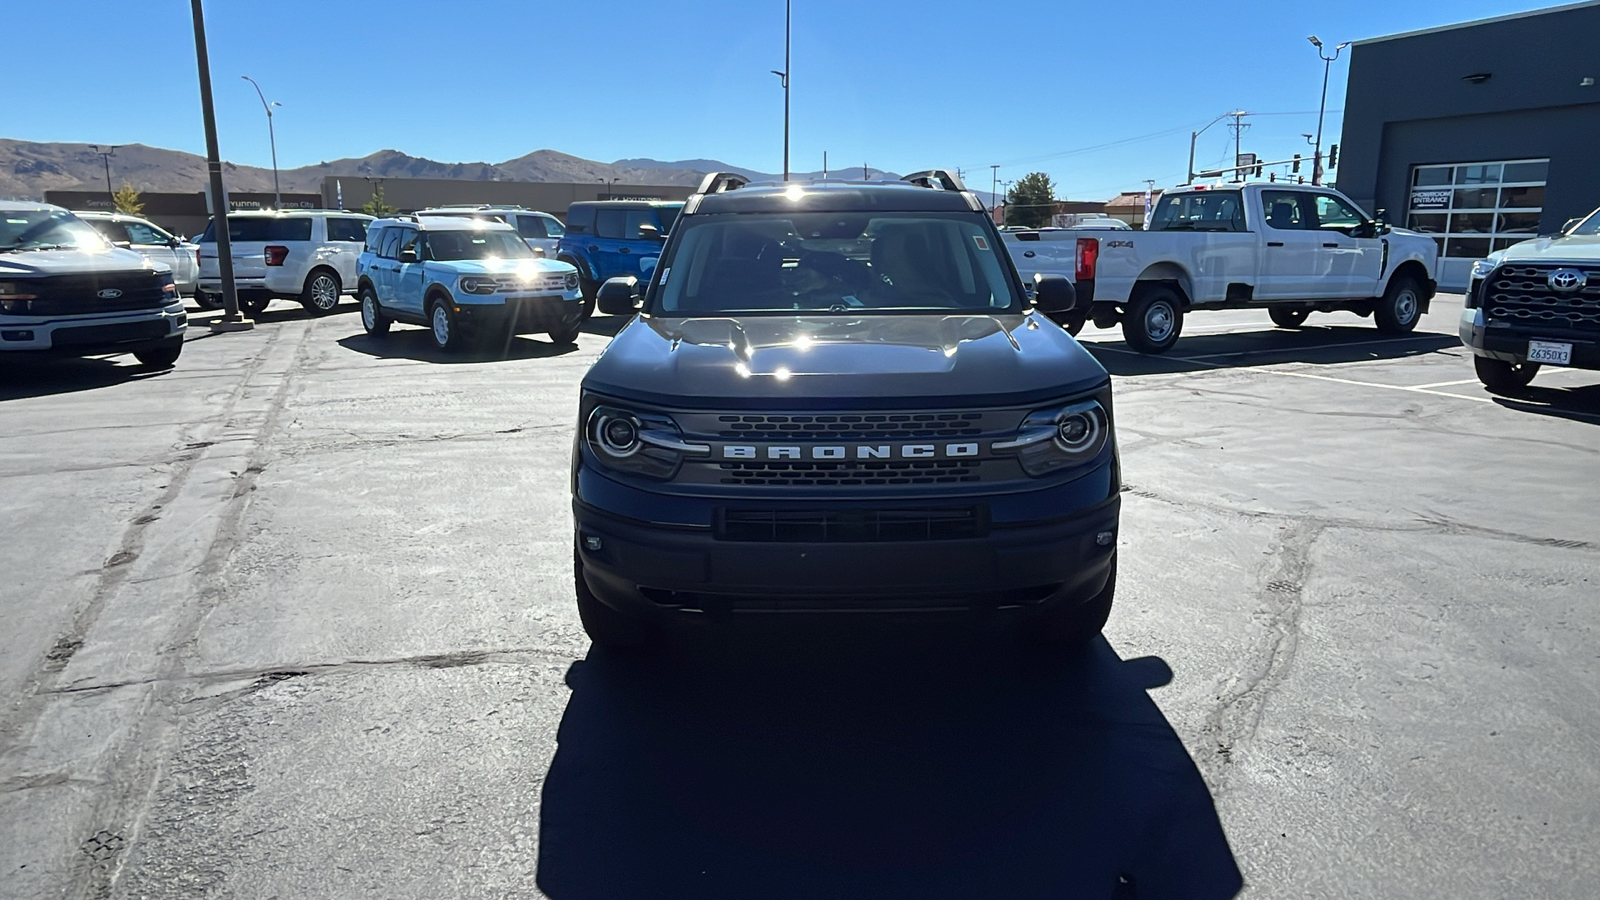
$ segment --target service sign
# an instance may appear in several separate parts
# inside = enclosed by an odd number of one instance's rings
[[[1411,210],[1419,210],[1446,209],[1450,206],[1451,192],[1450,188],[1440,189],[1414,190],[1411,195]]]

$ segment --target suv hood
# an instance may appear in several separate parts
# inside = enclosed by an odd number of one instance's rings
[[[1499,252],[1500,258],[1505,261],[1600,261],[1600,235],[1574,235],[1566,236],[1542,237],[1517,243]]]
[[[95,252],[75,249],[67,250],[29,250],[0,252],[0,277],[33,277],[78,274],[99,274],[145,270],[169,272],[169,265],[148,263],[139,253],[119,248]]]
[[[995,315],[890,315],[805,317],[771,316],[700,318],[637,317],[623,328],[586,375],[584,388],[667,407],[751,409],[792,407],[795,403],[832,400],[857,408],[980,406],[1043,401],[1089,390],[1107,381],[1106,370],[1064,330],[1039,314]]]
[[[479,260],[429,261],[428,265],[439,265],[461,274],[476,275],[497,275],[522,273],[537,274],[564,274],[577,270],[569,264],[552,260],[530,257],[526,258]]]

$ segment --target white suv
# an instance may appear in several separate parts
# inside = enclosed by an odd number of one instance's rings
[[[190,295],[195,291],[198,266],[196,245],[172,234],[144,218],[105,211],[74,211],[74,215],[91,225],[112,243],[132,250],[153,263],[165,264],[171,269],[176,287],[181,294]]]
[[[365,243],[367,226],[373,218],[359,213],[325,210],[236,212],[227,215],[235,284],[242,310],[256,315],[267,308],[273,298],[298,300],[313,316],[333,312],[342,294],[355,292],[357,261]],[[221,288],[213,221],[199,239],[199,293],[220,294]]]
[[[483,219],[497,219],[511,225],[530,248],[548,258],[555,259],[559,241],[565,230],[561,222],[551,214],[518,206],[449,206],[420,210],[416,216],[444,216]]]

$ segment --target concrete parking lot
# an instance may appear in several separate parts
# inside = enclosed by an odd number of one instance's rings
[[[980,628],[798,622],[688,635],[658,657],[626,658],[589,648],[572,605],[568,465],[579,380],[617,323],[597,318],[575,348],[520,337],[502,357],[443,358],[416,328],[368,339],[353,312],[315,320],[280,302],[246,335],[194,331],[176,370],[151,375],[120,359],[0,365],[0,888],[4,897],[1232,897],[1597,897],[1600,878],[1600,376],[1546,369],[1522,399],[1486,395],[1454,333],[1460,298],[1444,296],[1414,335],[1388,338],[1354,315],[1315,316],[1301,332],[1272,328],[1263,312],[1195,315],[1170,356],[1137,356],[1110,330],[1081,336],[1116,378],[1116,411],[1126,486],[1118,599],[1104,638],[1079,657],[1018,651],[1007,635]]]

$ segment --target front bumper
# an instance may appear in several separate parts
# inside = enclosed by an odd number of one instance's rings
[[[466,323],[503,327],[509,326],[516,330],[541,331],[556,328],[571,322],[583,310],[582,295],[577,289],[563,294],[528,294],[479,296],[462,294],[455,298],[457,313]]]
[[[746,497],[737,500],[658,494],[625,485],[590,469],[579,468],[574,508],[578,553],[588,587],[603,603],[635,618],[664,622],[694,614],[809,612],[917,613],[979,610],[1026,618],[1084,602],[1100,593],[1113,569],[1120,508],[1114,462],[1073,481],[1023,493],[870,501],[835,499],[819,501]],[[986,528],[973,536],[939,540],[877,541],[757,541],[728,539],[715,525],[723,510],[773,509],[852,513],[868,506],[910,511],[951,507],[954,502],[980,507]]]
[[[40,318],[21,316],[0,316],[0,352],[44,352],[75,355],[89,355],[132,352],[153,347],[173,338],[181,338],[187,328],[187,315],[180,299],[162,308],[82,316]]]
[[[1516,363],[1526,362],[1529,342],[1533,340],[1572,344],[1571,368],[1600,370],[1600,335],[1589,333],[1576,334],[1559,330],[1544,330],[1536,325],[1516,325],[1502,321],[1486,321],[1481,308],[1467,308],[1462,311],[1459,327],[1459,334],[1463,344],[1472,350],[1475,355]]]

